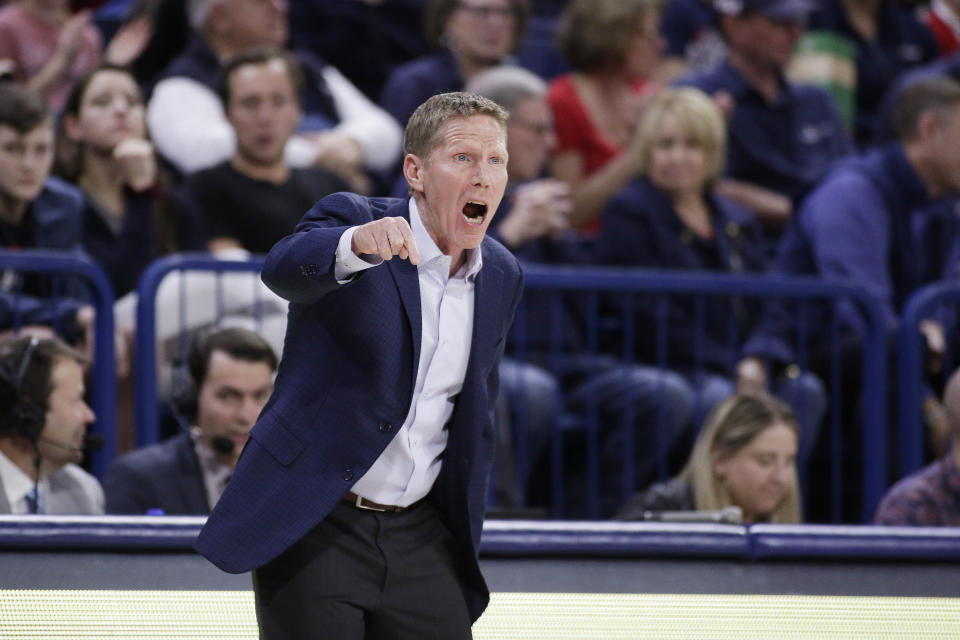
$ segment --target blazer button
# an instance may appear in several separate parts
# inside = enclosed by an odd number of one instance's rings
[[[346,469],[343,473],[342,477],[344,481],[349,481],[353,480],[354,476],[354,472],[350,469]]]
[[[393,430],[393,425],[388,422],[381,422],[379,425],[379,431],[384,434],[390,434]]]

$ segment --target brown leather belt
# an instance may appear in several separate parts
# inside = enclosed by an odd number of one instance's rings
[[[405,507],[392,505],[379,504],[357,495],[351,491],[346,493],[343,498],[344,501],[360,509],[381,512],[405,512],[409,507]]]

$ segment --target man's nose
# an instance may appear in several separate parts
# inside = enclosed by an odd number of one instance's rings
[[[487,162],[481,162],[477,164],[477,168],[475,172],[473,181],[475,186],[483,187],[487,187],[492,184],[491,173],[492,170],[490,166]]]
[[[83,424],[91,424],[96,421],[96,416],[94,412],[90,406],[85,403],[84,402],[82,407],[83,415]]]

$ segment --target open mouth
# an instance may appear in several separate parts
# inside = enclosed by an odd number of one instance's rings
[[[488,206],[482,203],[474,201],[468,201],[464,207],[462,213],[467,222],[474,225],[481,225],[487,213]]]

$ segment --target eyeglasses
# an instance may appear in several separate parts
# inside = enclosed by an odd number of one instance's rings
[[[540,123],[528,121],[522,119],[511,117],[509,120],[509,125],[527,129],[539,135],[543,136],[552,135],[554,132],[553,122],[542,122]]]
[[[501,7],[478,5],[472,5],[461,2],[459,8],[476,16],[481,19],[488,19],[492,17],[505,18],[503,19],[515,17],[516,13],[513,7]]]

